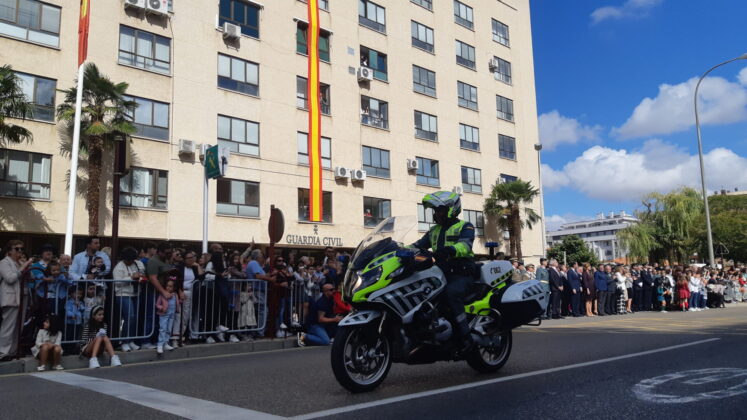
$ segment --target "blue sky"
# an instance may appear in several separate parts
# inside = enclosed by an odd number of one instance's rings
[[[542,154],[547,228],[556,228],[560,223],[590,217],[602,212],[639,209],[641,196],[652,191],[664,192],[686,185],[699,188],[700,183],[693,109],[693,93],[697,78],[713,65],[747,53],[747,32],[744,28],[747,15],[747,0],[531,0],[532,28],[540,135],[544,148]],[[706,178],[708,190],[730,189],[747,190],[747,60],[740,60],[715,70],[701,85],[699,106],[706,163]]]

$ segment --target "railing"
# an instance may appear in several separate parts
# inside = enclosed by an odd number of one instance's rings
[[[379,128],[388,129],[388,123],[387,119],[364,114],[360,116],[362,124]]]
[[[267,282],[262,280],[232,279],[223,280],[202,280],[194,283],[191,298],[191,309],[184,319],[185,328],[189,328],[192,337],[225,333],[256,333],[264,331],[266,326],[268,313],[267,300]]]

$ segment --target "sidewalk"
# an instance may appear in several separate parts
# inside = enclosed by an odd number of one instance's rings
[[[195,344],[182,347],[166,352],[159,358],[155,349],[126,352],[117,352],[123,365],[163,360],[178,360],[220,355],[227,355],[285,349],[297,347],[296,336],[294,335],[284,339],[265,339],[235,343]],[[5,375],[37,372],[38,361],[30,356],[21,359],[5,362],[0,362],[0,376]],[[81,359],[78,354],[72,355],[63,355],[62,364],[66,370],[88,368],[88,358]],[[99,359],[102,366],[109,366],[109,358],[105,356],[100,356]]]

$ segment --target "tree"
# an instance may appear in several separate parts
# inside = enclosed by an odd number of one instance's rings
[[[529,205],[539,193],[538,189],[532,187],[531,183],[518,179],[515,181],[495,184],[492,188],[490,195],[484,202],[484,214],[495,217],[498,227],[509,232],[509,240],[510,254],[521,260],[523,258],[521,242],[522,238],[522,228],[532,229],[534,224],[538,222],[541,218]]]
[[[722,256],[717,252],[720,245],[724,246],[730,251],[724,258],[743,262],[747,261],[747,195],[713,195],[708,198],[711,212],[711,220],[715,255],[717,259]],[[694,235],[697,239],[700,246],[699,253],[704,257],[708,255],[704,214],[695,224],[696,231]]]
[[[564,260],[564,255],[568,263],[576,262],[580,264],[584,263],[588,263],[595,267],[599,262],[596,255],[578,235],[570,235],[563,238],[562,242],[554,246],[548,250],[548,258],[553,258],[561,262]]]
[[[116,136],[126,136],[135,132],[135,128],[127,115],[132,115],[137,105],[134,101],[125,98],[125,93],[129,86],[126,82],[114,83],[105,75],[101,74],[95,64],[89,62],[84,69],[83,100],[81,123],[80,150],[87,158],[88,181],[85,195],[89,221],[89,235],[98,235],[100,227],[99,220],[99,211],[101,200],[103,151],[113,147]],[[64,90],[65,102],[57,108],[58,119],[65,124],[65,131],[71,131],[74,124],[77,86]]]
[[[16,144],[24,142],[31,142],[33,139],[33,134],[25,128],[18,125],[7,123],[4,118],[9,117],[23,120],[33,117],[33,105],[30,103],[21,86],[22,81],[12,70],[10,65],[0,66],[0,147],[4,147],[10,143]]]

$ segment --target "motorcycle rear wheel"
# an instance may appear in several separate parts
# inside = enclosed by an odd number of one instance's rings
[[[391,367],[391,347],[388,337],[378,334],[376,328],[369,325],[354,325],[340,328],[336,333],[331,353],[331,363],[334,375],[339,383],[350,392],[357,393],[371,391],[380,385],[386,377]]]
[[[489,373],[496,372],[505,365],[510,355],[512,347],[512,332],[509,330],[495,334],[501,337],[500,345],[494,348],[489,348],[478,346],[465,358],[470,367],[481,373]]]

